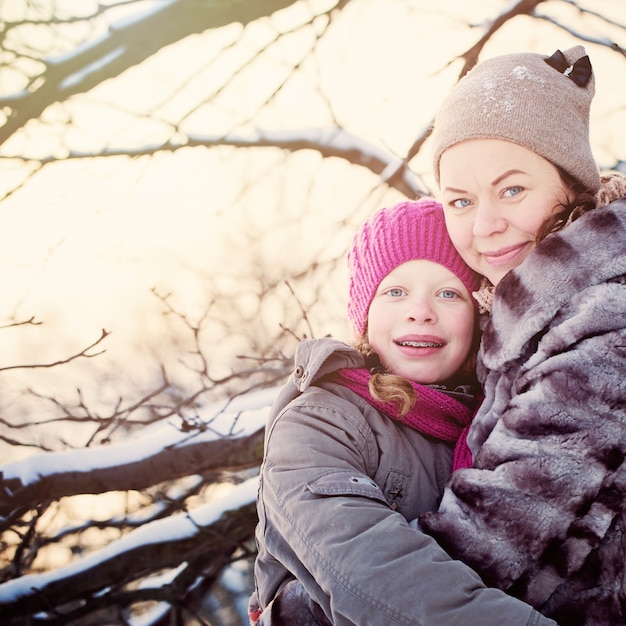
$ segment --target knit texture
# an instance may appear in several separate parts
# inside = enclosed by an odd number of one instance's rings
[[[447,233],[442,206],[431,198],[418,201],[405,201],[391,207],[379,210],[367,220],[355,235],[352,247],[348,253],[348,261],[350,276],[348,306],[348,316],[358,334],[364,335],[369,307],[379,285],[385,276],[397,267],[410,260],[429,260],[446,267],[462,281],[470,295],[479,285],[479,278],[464,262],[454,247]]]
[[[600,207],[605,206],[618,199],[626,197],[626,176],[620,172],[612,171],[607,171],[602,174],[601,179],[601,185],[595,196],[596,207]]]
[[[332,375],[328,379],[338,382],[356,393],[379,411],[390,417],[407,425],[425,435],[433,437],[446,442],[456,443],[464,430],[470,423],[475,410],[440,390],[416,383],[412,383],[416,393],[416,401],[408,413],[400,418],[397,403],[376,400],[370,393],[369,386],[370,372],[364,368],[342,368]]]
[[[579,86],[570,76],[574,63],[586,56],[584,47],[576,46],[562,53],[570,65],[561,72],[547,63],[544,55],[525,53],[499,56],[480,63],[458,82],[441,107],[435,122],[432,138],[434,154],[434,172],[438,184],[440,159],[444,151],[457,143],[470,139],[499,139],[513,142],[531,150],[567,172],[593,193],[600,187],[599,173],[591,151],[589,136],[589,120],[590,106],[595,90],[595,80],[592,72],[587,85]]]

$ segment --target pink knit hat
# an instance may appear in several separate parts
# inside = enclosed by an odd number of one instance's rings
[[[359,335],[364,334],[369,307],[377,289],[384,277],[397,267],[410,260],[429,260],[446,267],[462,281],[470,294],[479,288],[479,276],[467,266],[453,246],[446,229],[442,205],[430,198],[418,201],[405,201],[389,208],[382,208],[367,220],[355,235],[352,248],[348,253],[348,263],[350,275],[348,309],[348,317]]]

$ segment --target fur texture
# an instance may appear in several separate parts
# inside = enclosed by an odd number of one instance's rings
[[[475,459],[473,468],[456,472],[450,480],[437,513],[427,514],[419,521],[451,554],[474,567],[489,585],[498,586],[534,605],[548,615],[567,625],[626,623],[625,553],[626,453],[626,200],[590,212],[562,231],[545,239],[521,267],[507,275],[497,287],[492,312],[484,330],[479,372],[487,396],[471,427],[468,441]]]

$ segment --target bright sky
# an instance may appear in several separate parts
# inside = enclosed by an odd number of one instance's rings
[[[250,334],[261,343],[282,324],[296,326],[301,310],[287,289],[277,289],[273,300],[257,311],[257,286],[339,257],[341,270],[330,278],[323,271],[299,287],[298,294],[318,334],[345,335],[345,276],[341,259],[357,224],[374,209],[397,200],[399,194],[378,189],[376,177],[338,161],[323,162],[311,152],[287,156],[275,150],[190,149],[139,159],[117,158],[61,162],[44,168],[1,205],[0,258],[5,296],[0,303],[1,320],[23,320],[35,315],[44,325],[3,332],[1,367],[23,360],[43,363],[79,350],[99,336],[102,327],[112,332],[98,365],[106,370],[133,362],[133,371],[123,377],[130,386],[150,378],[157,358],[170,359],[181,351],[170,342],[171,321],[150,289],[171,295],[177,308],[197,320],[217,293],[208,328],[213,361],[218,370],[236,353],[251,353]],[[89,93],[46,110],[43,123],[34,123],[4,146],[0,154],[47,155],[109,147],[139,146],[170,138],[173,123],[183,119],[182,130],[203,136],[235,131],[244,136],[259,128],[288,131],[339,125],[393,155],[403,155],[434,114],[440,100],[454,82],[461,65],[445,66],[449,59],[470,47],[482,31],[481,23],[509,4],[503,1],[355,0],[337,17],[312,56],[267,105],[263,105],[326,26],[322,17],[309,29],[281,38],[280,44],[264,49],[280,33],[295,28],[330,0],[317,0],[297,5],[244,30],[238,24],[186,39]],[[599,163],[612,163],[626,144],[626,90],[624,64],[616,55],[594,47],[593,59],[599,90],[593,109],[593,141]],[[547,52],[573,44],[575,39],[548,23],[519,19],[484,50],[483,56],[526,49]],[[1,161],[0,193],[7,193],[32,165]],[[623,0],[597,0],[592,7],[623,18]],[[548,1],[540,9],[575,21],[575,9]],[[73,388],[87,371],[84,362],[63,376]],[[48,390],[59,390],[60,378],[50,374],[34,380]],[[428,158],[420,157],[411,164],[431,183]],[[584,25],[590,37],[607,34],[595,20]],[[12,78],[0,75],[0,88],[11,89]],[[17,7],[21,0],[10,0],[1,11]],[[227,330],[219,320],[229,318],[236,326]],[[37,39],[52,47],[54,40]]]

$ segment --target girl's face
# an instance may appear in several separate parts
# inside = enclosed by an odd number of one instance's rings
[[[497,285],[506,273],[521,264],[535,246],[536,235],[545,222],[558,208],[559,203],[567,201],[567,190],[556,167],[547,160],[526,148],[508,141],[492,139],[465,140],[444,151],[440,161],[440,180],[441,196],[448,231],[457,250],[468,265]]]
[[[411,260],[397,267],[382,280],[374,296],[368,312],[368,341],[387,370],[408,379],[422,384],[441,383],[452,377],[464,363],[470,351],[474,326],[475,310],[470,296],[462,281],[449,270],[441,265],[427,260]]]

